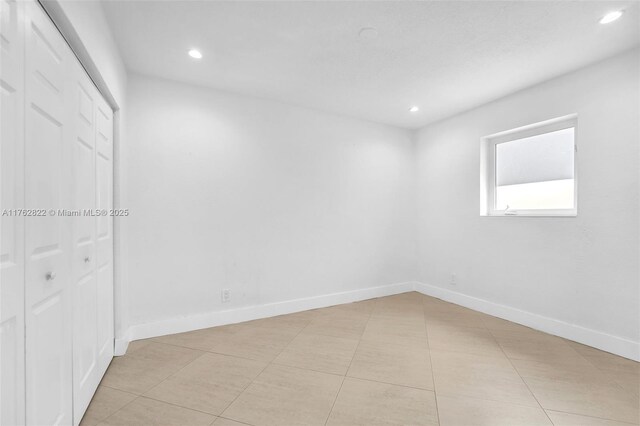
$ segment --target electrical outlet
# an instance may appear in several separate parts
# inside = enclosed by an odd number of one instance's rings
[[[221,292],[221,299],[222,303],[226,303],[230,301],[231,300],[231,296],[230,289],[223,289]]]
[[[454,272],[453,274],[452,272],[450,280],[450,285],[457,285],[457,276]]]

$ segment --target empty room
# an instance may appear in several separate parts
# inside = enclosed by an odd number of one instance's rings
[[[640,426],[640,2],[627,0],[440,1],[0,0],[0,426],[201,426],[423,426]]]

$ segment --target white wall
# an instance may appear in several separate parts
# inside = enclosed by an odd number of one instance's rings
[[[130,143],[127,162],[130,198],[125,202],[132,214],[127,220],[129,239],[130,318],[133,325],[223,310],[390,284],[413,280],[416,274],[413,145],[409,131],[273,102],[134,75],[129,77],[127,139]],[[221,304],[221,289],[231,289],[232,302]]]
[[[98,1],[45,0],[45,5],[72,44],[80,45],[80,57],[100,75],[98,83],[119,109],[117,113],[121,131],[129,117],[127,101],[132,101],[131,126],[116,135],[116,205],[133,210],[130,218],[116,221],[116,337],[125,342],[129,325],[263,303],[418,279],[447,291],[472,296],[638,342],[639,286],[638,140],[638,52],[630,53],[548,82],[415,132],[415,153],[408,132],[280,104],[135,76],[128,88],[128,76]],[[579,213],[577,218],[495,218],[479,216],[479,137],[574,112],[580,115],[578,171],[579,175]],[[232,303],[220,304],[220,288],[232,289]],[[457,273],[458,285],[449,286],[450,273]]]
[[[98,85],[103,84],[107,87],[99,87],[105,96],[120,107],[124,103],[126,96],[127,72],[112,34],[102,7],[102,3],[98,1],[76,0],[43,0],[42,4],[70,43],[75,52],[83,62],[84,67],[95,68],[98,75],[92,75]]]
[[[640,141],[639,118],[640,111],[639,54],[637,50],[555,79],[422,129],[417,134],[417,185],[419,244],[419,279],[424,283],[625,339],[638,342],[640,306],[639,199]],[[578,113],[577,142],[579,146],[577,161],[578,188],[578,218],[484,217],[479,216],[479,189],[480,137],[572,113]],[[449,285],[451,273],[457,274],[457,286]]]

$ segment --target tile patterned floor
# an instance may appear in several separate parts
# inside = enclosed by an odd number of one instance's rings
[[[360,425],[526,426],[543,425],[570,426],[619,426],[639,423],[640,364],[604,352],[416,293],[399,295],[243,323],[133,342],[126,355],[113,360],[81,424],[86,425],[213,425],[217,426]]]

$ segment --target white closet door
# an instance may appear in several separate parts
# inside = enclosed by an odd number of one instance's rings
[[[72,219],[73,238],[72,245],[73,305],[73,321],[74,325],[73,342],[74,424],[78,424],[88,405],[97,387],[102,375],[99,371],[98,354],[98,305],[103,302],[99,299],[96,271],[96,217],[83,215]],[[95,123],[96,103],[99,94],[79,64],[75,64],[74,122],[75,132],[73,141],[72,176],[73,198],[73,210],[80,211],[96,208],[95,149],[96,127]]]
[[[113,111],[101,96],[97,100],[96,117],[96,192],[98,209],[106,211],[107,215],[98,217],[97,224],[97,257],[96,262],[98,290],[98,307],[97,311],[98,319],[98,369],[102,377],[114,355],[114,322],[113,251],[113,216],[109,215],[113,205]]]
[[[17,425],[24,424],[25,409],[24,328],[24,251],[23,242],[24,222],[21,216],[2,215],[0,221],[0,425]],[[1,186],[0,211],[23,208],[23,134],[24,88],[23,84],[24,72],[24,51],[22,3],[11,0],[0,0],[0,121],[0,156]]]
[[[61,425],[78,424],[113,356],[113,243],[112,192],[113,117],[112,112],[48,16],[36,1],[0,0],[0,137],[2,141],[0,149],[1,181],[0,212],[7,211],[0,218],[0,425]],[[106,210],[106,216],[83,215],[83,210]],[[11,209],[27,209],[30,213],[25,217]],[[65,216],[61,211],[80,211],[81,215]]]
[[[32,425],[47,425],[68,424],[72,423],[72,346],[70,250],[70,223],[67,217],[51,216],[26,218],[25,223],[26,360],[27,370],[26,421]],[[70,77],[72,56],[69,48],[53,24],[36,3],[28,2],[26,6],[25,54],[26,58],[25,89],[26,95],[25,118],[25,207],[29,209],[69,209],[69,178],[71,142],[73,134],[70,123],[72,81]]]
[[[73,312],[74,332],[73,339],[74,355],[73,364],[74,386],[74,423],[78,424],[113,356],[114,345],[113,304],[113,273],[112,200],[112,189],[113,113],[78,62],[74,63],[75,76],[74,121],[75,133],[73,143],[72,173],[74,209],[93,209],[103,212],[97,217],[88,216],[74,217],[72,224],[73,233],[72,264],[74,304]]]

